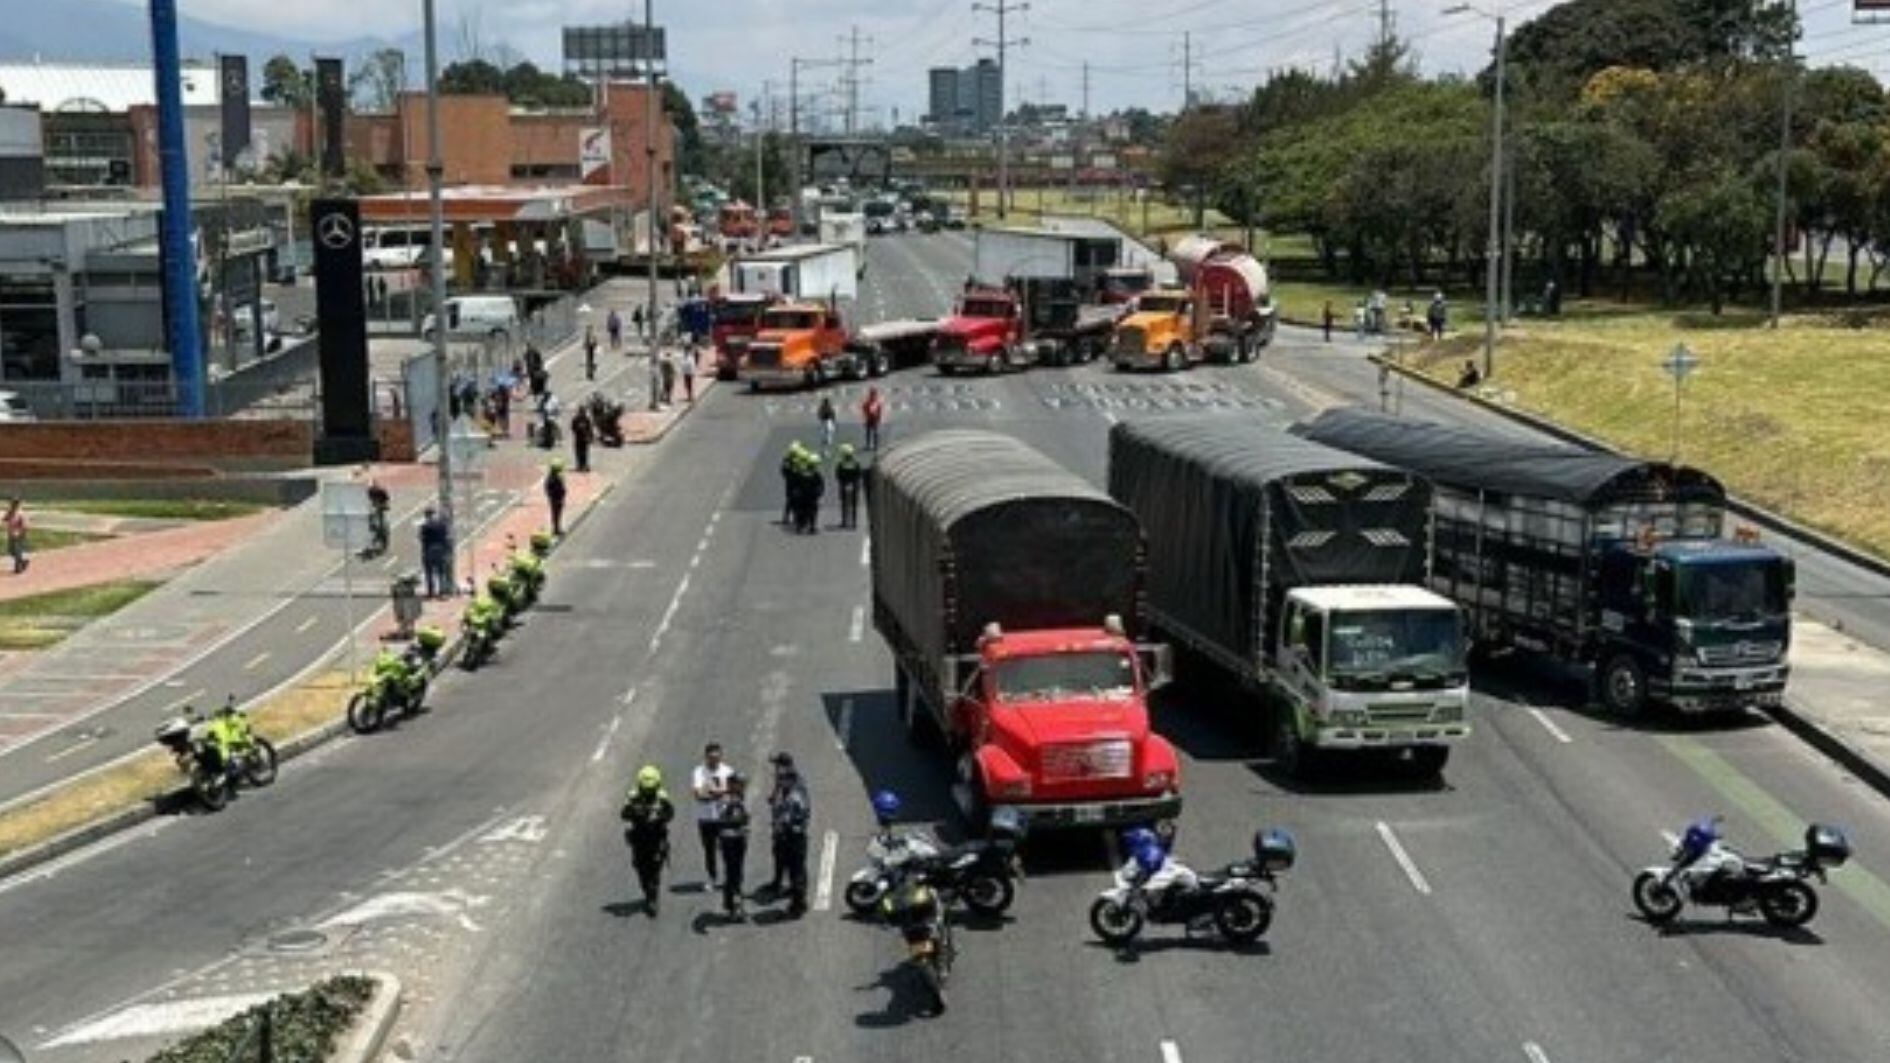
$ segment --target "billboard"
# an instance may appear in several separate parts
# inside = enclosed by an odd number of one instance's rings
[[[372,460],[376,451],[372,424],[363,276],[363,256],[358,205],[353,199],[315,199],[309,206],[309,231],[313,237],[317,319],[321,322],[318,339],[322,437],[317,448],[317,464],[333,464]]]
[[[651,28],[632,22],[624,22],[611,25],[564,27],[562,52],[566,72],[591,77],[636,75],[644,72],[649,63],[663,64],[666,58],[665,30],[662,26]]]
[[[580,182],[587,184],[610,184],[611,140],[608,127],[581,128],[579,150]]]

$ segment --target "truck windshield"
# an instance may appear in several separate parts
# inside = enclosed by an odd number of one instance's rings
[[[1456,610],[1417,609],[1335,613],[1331,619],[1328,674],[1334,682],[1350,680],[1362,683],[1388,682],[1396,678],[1437,680],[1462,675],[1465,669],[1463,638]]]
[[[817,328],[821,316],[815,311],[775,311],[763,316],[760,327],[765,330],[803,330]]]
[[[1033,657],[1020,657],[1003,660],[996,665],[994,674],[998,698],[1003,701],[1039,701],[1071,696],[1114,698],[1132,697],[1135,687],[1135,668],[1133,659],[1125,654],[1114,652],[1072,652]]]
[[[714,305],[714,321],[719,324],[752,324],[758,320],[766,308],[767,303],[758,301],[724,301]]]
[[[1678,616],[1695,621],[1749,621],[1781,616],[1787,611],[1784,567],[1779,561],[1765,561],[1685,564],[1678,566],[1675,611]]]
[[[1137,312],[1152,313],[1177,313],[1185,311],[1187,307],[1187,300],[1181,297],[1166,295],[1143,294],[1137,304]]]
[[[977,318],[1008,318],[1011,313],[1011,305],[1007,302],[999,300],[968,300],[963,303],[961,316]]]

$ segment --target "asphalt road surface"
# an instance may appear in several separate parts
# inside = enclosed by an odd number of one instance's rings
[[[412,997],[397,1035],[413,1058],[437,1060],[849,1061],[1500,1060],[1882,1061],[1889,1054],[1890,806],[1760,719],[1628,730],[1584,711],[1575,683],[1517,662],[1481,675],[1474,734],[1435,788],[1359,767],[1307,789],[1274,776],[1258,738],[1257,707],[1205,682],[1180,683],[1158,697],[1157,723],[1185,755],[1180,855],[1200,868],[1242,857],[1256,827],[1289,827],[1301,847],[1264,946],[1236,951],[1159,927],[1134,955],[1092,941],[1084,913],[1108,877],[1104,844],[1091,835],[1036,840],[1015,908],[1000,926],[965,926],[948,1015],[919,1019],[897,936],[838,913],[837,888],[862,859],[871,789],[897,787],[913,817],[957,830],[944,762],[907,744],[892,714],[889,658],[871,627],[862,532],[790,537],[778,526],[780,449],[815,430],[810,397],[717,390],[561,550],[543,608],[482,673],[445,679],[432,712],[389,733],[338,743],[217,815],[164,822],[0,888],[0,1027],[39,1061],[128,1059],[205,1010],[323,971],[366,965],[401,975]],[[936,427],[973,424],[1012,433],[1100,481],[1111,419],[1209,407],[1285,422],[1350,374],[1333,353],[1287,333],[1258,365],[1128,377],[1096,365],[975,380],[908,372],[886,381],[891,440]],[[764,786],[766,755],[794,751],[814,790],[816,910],[794,923],[762,909],[752,923],[725,925],[706,894],[693,830],[674,833],[673,894],[656,920],[639,913],[615,809],[638,764],[661,764],[679,798],[704,741],[715,739]],[[1663,935],[1633,917],[1628,878],[1666,853],[1663,832],[1717,810],[1735,841],[1768,852],[1811,817],[1845,824],[1858,850],[1809,931],[1784,935],[1706,916]],[[946,234],[873,240],[866,299],[889,317],[936,315],[969,266],[968,242]],[[769,874],[764,829],[747,862],[751,884]]]

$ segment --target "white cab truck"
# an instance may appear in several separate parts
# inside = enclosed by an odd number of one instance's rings
[[[1451,746],[1469,737],[1466,648],[1460,611],[1453,602],[1423,587],[1430,560],[1430,484],[1410,473],[1316,444],[1244,417],[1216,415],[1150,418],[1118,424],[1110,431],[1109,493],[1136,514],[1147,538],[1149,613],[1157,630],[1182,649],[1271,701],[1270,731],[1277,765],[1295,775],[1329,752],[1393,751],[1423,775],[1443,771]]]

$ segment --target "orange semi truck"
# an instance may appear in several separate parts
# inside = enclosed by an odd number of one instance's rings
[[[1012,810],[1030,827],[1083,827],[1152,822],[1177,816],[1182,801],[1177,751],[1151,727],[1147,696],[1168,677],[1166,647],[1138,644],[1145,569],[1142,531],[1134,515],[1098,489],[1010,436],[987,432],[946,429],[915,437],[886,451],[877,461],[869,500],[873,621],[893,653],[898,712],[914,740],[945,747],[956,760],[955,796],[975,828],[995,810]]]

